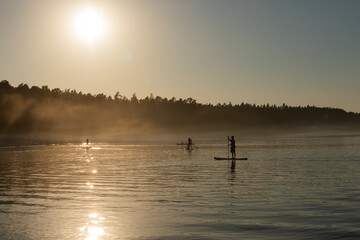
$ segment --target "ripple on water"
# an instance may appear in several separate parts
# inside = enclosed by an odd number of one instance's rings
[[[100,145],[95,149],[84,149],[71,145],[38,146],[0,149],[0,235],[2,239],[158,239],[341,239],[359,239],[360,205],[360,159],[353,156],[360,156],[360,139],[337,143],[335,139],[328,139],[294,140],[275,142],[254,142],[240,144],[239,151],[250,160],[238,162],[235,171],[230,171],[227,161],[214,161],[212,156],[226,154],[226,145],[202,145],[190,154],[177,146],[163,145]]]

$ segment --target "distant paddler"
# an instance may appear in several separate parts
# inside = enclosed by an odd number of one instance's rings
[[[234,136],[230,136],[232,137],[230,139],[228,135],[228,138],[228,156],[226,157],[214,157],[214,160],[228,160],[228,163],[230,159],[231,161],[231,169],[232,171],[235,170],[236,161],[239,160],[248,160],[248,158],[236,158],[236,152],[235,150],[236,148]],[[229,156],[229,148],[230,146],[230,151],[232,155],[231,159]]]
[[[90,144],[89,143],[89,140],[87,138],[86,140],[86,145]]]
[[[228,140],[230,144],[230,151],[232,155],[232,158],[235,159],[236,157],[236,146],[234,136],[233,137],[232,135],[230,139],[228,135]]]
[[[187,150],[192,150],[193,148],[193,143],[191,138],[189,136],[187,143],[187,148],[186,146]]]

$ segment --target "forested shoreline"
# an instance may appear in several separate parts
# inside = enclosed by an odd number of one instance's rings
[[[21,84],[14,88],[7,80],[0,81],[0,135],[9,136],[18,134],[47,133],[54,134],[87,135],[106,134],[114,136],[119,135],[166,133],[173,133],[190,132],[197,133],[204,132],[254,130],[273,128],[278,129],[296,129],[316,127],[327,128],[339,128],[360,130],[360,114],[346,111],[335,108],[322,108],[314,106],[288,106],[284,104],[280,106],[267,104],[259,105],[246,103],[236,104],[208,104],[198,103],[194,98],[180,99],[173,98],[169,99],[151,95],[142,99],[137,98],[135,93],[130,99],[118,92],[113,96],[108,96],[101,93],[93,95],[68,89],[62,90],[58,88],[50,89],[46,86],[39,87],[35,86],[30,87],[26,84]]]

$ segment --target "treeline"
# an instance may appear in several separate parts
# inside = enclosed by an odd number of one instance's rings
[[[321,108],[313,106],[300,106],[294,107],[284,104],[280,106],[267,104],[259,105],[246,103],[236,104],[205,104],[199,103],[193,98],[181,99],[174,98],[169,99],[151,95],[140,100],[134,93],[129,99],[118,92],[112,97],[102,94],[83,93],[68,89],[62,90],[58,88],[50,89],[46,86],[39,87],[35,86],[30,87],[26,84],[21,84],[14,88],[8,81],[4,80],[0,82],[0,134],[23,134],[36,132],[41,133],[53,132],[65,134],[92,134],[105,133],[114,135],[123,134],[166,132],[177,133],[183,131],[198,132],[272,128],[279,129],[291,129],[307,127],[346,127],[359,129],[360,123],[360,114],[333,108]]]

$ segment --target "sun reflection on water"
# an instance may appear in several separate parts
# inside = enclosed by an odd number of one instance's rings
[[[89,214],[89,218],[90,218],[86,225],[80,228],[80,232],[79,236],[85,237],[82,239],[89,240],[97,240],[101,239],[101,236],[105,235],[105,231],[104,230],[100,225],[105,219],[104,217],[100,217],[97,213],[91,213],[93,214]]]
[[[88,232],[89,236],[85,239],[88,240],[96,240],[101,236],[105,233],[104,232],[102,228],[101,227],[97,227],[91,226],[92,227],[88,227]]]

